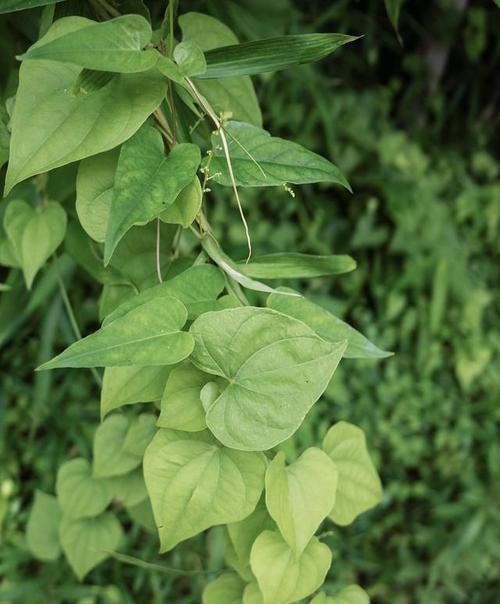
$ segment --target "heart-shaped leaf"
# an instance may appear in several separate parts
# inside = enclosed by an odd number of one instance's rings
[[[96,477],[106,477],[126,474],[139,466],[142,460],[141,456],[130,452],[126,451],[125,444],[130,425],[126,416],[122,415],[111,415],[106,418],[98,427],[95,433],[93,447],[93,475]]]
[[[286,183],[299,184],[322,182],[330,182],[338,184],[350,190],[349,184],[338,168],[328,160],[296,143],[272,136],[267,131],[247,123],[231,121],[225,126],[232,167],[236,184],[243,187],[280,186]],[[230,176],[224,150],[221,144],[219,132],[215,132],[212,136],[214,151],[210,165],[210,171],[216,182],[226,186],[232,186],[232,180]]]
[[[325,390],[342,356],[347,342],[332,344],[321,339],[306,325],[286,315],[262,308],[246,307],[206,313],[194,322],[190,330],[196,342],[191,361],[203,371],[223,378],[226,385],[221,394],[208,409],[206,421],[209,428],[217,438],[227,446],[242,450],[266,450],[285,440],[299,427],[308,411]]]
[[[347,422],[340,422],[331,427],[323,441],[322,448],[334,462],[338,471],[338,486],[335,504],[330,514],[331,520],[340,525],[347,525],[353,522],[358,515],[378,504],[382,497],[382,487],[376,470],[372,462],[367,449],[365,435],[361,429]]]
[[[87,19],[85,25],[76,31],[64,34],[57,38],[44,43],[37,44],[19,58],[26,60],[47,60],[73,64],[89,69],[122,73],[132,73],[146,71],[154,67],[160,56],[156,50],[150,49],[143,52],[143,48],[151,41],[152,31],[149,23],[143,16],[130,14],[106,21],[100,23]]]
[[[113,195],[105,242],[104,261],[107,265],[119,241],[132,226],[145,224],[157,217],[174,202],[183,189],[193,181],[201,159],[199,147],[189,143],[177,144],[166,156],[160,131],[146,124],[129,140],[124,144],[121,150],[116,171]]]
[[[89,571],[109,556],[108,552],[116,551],[122,537],[122,529],[118,521],[112,513],[104,513],[97,517],[75,519],[63,516],[59,530],[59,534],[63,550],[67,559],[78,578],[82,580]]]
[[[81,69],[75,65],[44,60],[40,61],[23,61],[19,74],[19,84],[12,120],[12,131],[10,157],[5,188],[7,193],[19,182],[29,177],[113,148],[130,138],[139,127],[164,99],[166,89],[163,76],[154,70],[136,74],[119,74],[101,89],[90,95],[73,95],[69,93]],[[88,26],[89,20],[81,17],[69,17],[56,21],[45,36],[31,48],[68,34],[72,34]]]
[[[38,210],[33,209],[29,204],[20,200],[15,200],[8,205],[4,217],[4,226],[8,237],[12,245],[18,263],[22,268],[27,287],[30,289],[37,273],[47,260],[63,241],[66,231],[66,214],[61,205],[55,202],[49,202]]]
[[[103,512],[112,500],[113,494],[108,481],[93,477],[90,465],[84,458],[77,458],[64,463],[59,469],[57,476],[56,491],[59,503],[65,516],[73,518],[95,517]]]
[[[183,304],[175,298],[164,297],[149,301],[132,310],[122,317],[106,325],[94,333],[74,343],[59,355],[42,365],[39,369],[51,369],[63,367],[84,367],[103,366],[107,367],[135,365],[165,365],[174,364],[189,356],[193,348],[193,339],[191,334],[180,331],[187,318],[187,311]]]
[[[251,551],[251,568],[257,580],[259,588],[263,598],[263,604],[290,604],[301,600],[312,593],[323,583],[331,563],[332,555],[329,547],[320,542],[314,536],[301,555],[297,557],[295,553],[277,532],[269,531],[263,531],[256,540]]]
[[[304,550],[321,523],[328,515],[334,507],[338,476],[337,469],[331,459],[320,449],[311,446],[293,463],[286,467],[284,452],[279,452],[269,465],[266,474],[266,504],[270,514],[277,524],[284,539],[299,556]]]
[[[144,458],[144,475],[160,537],[161,553],[170,550],[178,543],[214,525],[238,521],[249,515],[255,507],[263,489],[266,460],[262,453],[236,451],[223,447],[207,432],[188,433],[162,429],[156,435],[146,451]]]
[[[61,550],[58,533],[58,529],[61,517],[61,510],[58,502],[56,498],[37,489],[27,524],[26,537],[29,548],[32,553],[37,559],[44,560],[54,560],[58,558]]]
[[[103,321],[103,325],[107,325],[113,321],[145,303],[155,299],[174,297],[181,301],[187,307],[189,319],[193,319],[203,312],[214,308],[216,299],[224,287],[224,278],[220,271],[214,266],[206,264],[192,266],[174,277],[158,285],[145,289],[137,295],[131,297],[123,303],[119,305],[117,309],[108,315]]]

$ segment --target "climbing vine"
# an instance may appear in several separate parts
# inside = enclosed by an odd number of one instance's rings
[[[57,273],[63,299],[75,332],[75,342],[37,370],[90,368],[101,390],[101,422],[95,431],[92,460],[73,456],[58,469],[54,495],[37,491],[27,529],[28,546],[39,559],[52,560],[62,552],[80,580],[107,556],[118,554],[123,529],[112,509],[118,500],[137,524],[159,536],[159,553],[170,552],[180,543],[216,525],[225,525],[227,572],[208,579],[203,596],[204,604],[284,604],[300,601],[322,588],[333,554],[318,533],[320,526],[347,525],[382,499],[382,489],[361,429],[345,422],[334,423],[318,445],[287,456],[287,444],[330,383],[342,358],[381,358],[389,356],[352,327],[290,287],[275,287],[273,282],[325,277],[354,270],[355,260],[345,255],[317,256],[286,251],[261,256],[254,248],[245,215],[246,187],[281,187],[293,195],[292,186],[319,182],[351,189],[336,165],[296,143],[272,136],[262,128],[262,116],[250,76],[322,59],[356,38],[341,34],[292,35],[240,44],[231,30],[216,18],[196,12],[181,13],[175,1],[169,4],[162,21],[152,25],[140,2],[136,13],[121,14],[118,3],[98,0],[89,3],[90,15],[58,17],[54,3],[11,0],[2,11],[44,4],[40,39],[22,55],[17,92],[2,127],[9,144],[0,264],[21,270],[29,290],[47,263],[59,268],[58,248],[63,244],[72,257],[103,286],[99,306],[101,327],[82,338],[62,276]],[[211,187],[228,189],[247,241],[247,258],[235,259],[226,254],[210,220]],[[57,169],[79,161],[74,209],[50,197],[50,179]],[[354,584],[335,596],[321,592],[313,597],[314,604],[369,601],[365,592]],[[26,181],[34,187],[35,196],[24,195]],[[150,403],[150,411],[136,411],[138,403]]]

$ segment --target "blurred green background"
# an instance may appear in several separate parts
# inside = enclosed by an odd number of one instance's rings
[[[364,36],[322,63],[255,79],[267,130],[298,142],[334,161],[348,176],[354,195],[323,186],[296,187],[294,199],[285,190],[244,191],[243,199],[254,247],[259,253],[287,251],[352,254],[359,264],[355,273],[294,284],[323,306],[331,308],[395,357],[377,362],[344,360],[325,396],[314,408],[293,443],[298,448],[317,442],[332,422],[346,419],[363,427],[386,490],[382,504],[347,528],[336,528],[328,540],[335,552],[328,582],[336,587],[356,581],[367,589],[374,604],[495,604],[500,601],[500,267],[500,170],[497,149],[500,112],[500,10],[495,1],[440,0],[395,2],[390,0],[214,0],[209,2],[181,0],[181,11],[198,10],[217,16],[246,40],[297,32],[332,31]],[[58,291],[56,273],[49,267],[29,299],[21,287],[0,294],[0,601],[18,603],[198,603],[205,577],[176,577],[107,560],[79,585],[65,562],[39,564],[29,552],[24,532],[34,489],[53,492],[56,469],[74,450],[87,455],[99,417],[98,392],[89,372],[79,371],[33,374],[34,367],[74,340]],[[39,9],[23,13],[23,19],[0,16],[0,86],[4,102],[15,89],[14,57],[37,38]],[[99,288],[66,252],[62,257],[62,272],[84,334],[97,326]],[[246,255],[244,232],[235,207],[226,192],[215,188],[208,214],[227,250],[235,259]],[[205,537],[182,544],[166,557],[168,565],[219,570],[223,564],[222,533],[214,528]],[[145,560],[158,561],[156,538],[124,518],[128,531],[123,550]],[[56,171],[48,184],[56,199],[73,204],[73,166]],[[60,14],[77,13],[85,2],[72,1],[59,5]],[[145,3],[159,15],[163,2],[152,1]],[[1,276],[15,285],[18,275]]]

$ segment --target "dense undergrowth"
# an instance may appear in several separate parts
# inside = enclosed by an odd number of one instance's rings
[[[379,3],[366,2],[366,11],[353,2],[276,3],[276,11],[261,19],[261,2],[253,14],[238,12],[233,3],[208,3],[208,7],[246,40],[291,31],[326,30],[367,32],[356,57],[345,50],[333,63],[260,78],[259,92],[265,124],[272,124],[274,135],[293,136],[302,144],[335,160],[353,186],[354,196],[315,184],[271,196],[259,189],[243,196],[253,245],[262,254],[288,249],[317,254],[351,254],[358,262],[356,271],[327,281],[318,279],[290,284],[352,324],[395,356],[388,361],[344,361],[329,389],[307,418],[292,444],[299,449],[316,443],[334,421],[347,420],[364,428],[384,486],[383,503],[347,528],[336,528],[326,540],[336,552],[328,583],[334,588],[359,581],[377,604],[495,604],[500,587],[499,432],[500,349],[498,264],[500,233],[500,172],[490,139],[498,122],[498,98],[490,96],[494,65],[498,66],[499,48],[493,34],[499,12],[492,2],[470,7],[458,16],[447,6],[433,9],[446,17],[424,37],[420,29],[432,19],[423,9],[403,4],[399,30],[405,45],[401,47]],[[67,246],[58,267],[49,264],[29,299],[18,273],[8,276],[15,288],[0,299],[0,456],[0,578],[0,600],[10,602],[76,602],[80,604],[126,602],[199,602],[206,575],[178,577],[108,559],[79,585],[65,564],[35,562],[26,543],[25,530],[34,490],[52,491],[58,466],[74,451],[88,457],[93,433],[99,421],[98,390],[90,372],[33,373],[33,369],[75,340],[58,284],[63,278],[83,333],[89,333],[98,327],[99,290]],[[229,194],[213,185],[214,199],[208,209],[211,223],[233,258],[245,258],[246,243],[242,226]],[[204,570],[217,572],[223,565],[224,539],[217,527],[205,537],[179,546],[169,558],[171,567],[198,568],[208,556]],[[157,541],[120,510],[118,514],[128,529],[122,550],[146,561],[156,560]],[[444,71],[434,84],[422,57],[444,38],[449,57]],[[76,194],[68,185],[71,165],[48,179],[56,197],[70,207]],[[16,36],[30,39],[36,14]],[[14,85],[4,80],[4,97]],[[187,237],[184,243],[186,253],[194,243]]]

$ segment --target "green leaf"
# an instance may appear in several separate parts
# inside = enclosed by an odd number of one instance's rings
[[[132,419],[123,444],[123,450],[125,453],[134,455],[138,457],[142,458],[146,449],[156,432],[156,416],[150,413],[143,413]]]
[[[356,585],[349,585],[341,590],[340,592],[333,596],[328,596],[324,593],[320,593],[312,600],[310,604],[369,604],[370,600],[368,594],[363,589]]]
[[[121,150],[115,177],[113,197],[105,241],[104,262],[107,265],[119,241],[132,226],[145,224],[157,217],[174,202],[183,189],[192,182],[200,162],[200,150],[196,145],[185,143],[174,146],[168,155],[165,155],[162,138],[159,131],[148,125],[144,125],[131,139],[124,144]]]
[[[75,31],[69,32],[47,42],[36,44],[19,58],[26,60],[48,60],[74,64],[87,69],[124,73],[133,73],[146,71],[154,67],[158,60],[159,54],[155,49],[142,50],[151,40],[152,31],[149,23],[143,16],[130,14],[99,23],[86,19],[82,27]]]
[[[262,117],[256,94],[251,81],[248,76],[218,80],[212,80],[200,81],[196,83],[197,88],[206,98],[218,114],[223,113],[231,114],[234,118],[252,123],[258,126],[262,125]],[[211,16],[194,12],[190,12],[178,17],[183,36],[183,42],[192,40],[205,52],[211,49],[237,44],[239,40],[227,26]]]
[[[25,201],[15,200],[8,205],[4,217],[4,225],[7,235],[13,246],[18,262],[22,268],[27,288],[31,289],[34,278],[42,266],[63,241],[66,231],[66,214],[61,205],[55,202],[49,202],[38,210],[33,209]]]
[[[256,581],[254,580],[246,586],[243,593],[242,604],[264,604],[264,600],[262,594]]]
[[[317,61],[327,56],[343,45],[358,38],[344,34],[326,33],[311,33],[313,34],[290,35],[260,40],[209,50],[205,55],[207,66],[206,71],[198,75],[200,79],[229,77],[255,74],[286,69],[295,65]]]
[[[187,310],[179,300],[169,297],[162,297],[146,302],[88,336],[74,343],[60,354],[38,368],[40,370],[68,367],[87,367],[102,366],[106,367],[138,365],[171,365],[179,362],[191,354],[193,347],[193,339],[191,335],[180,330],[187,320]]]
[[[79,74],[71,90],[72,93],[76,95],[88,95],[101,89],[108,84],[111,80],[115,78],[116,73],[107,71],[100,71],[89,69],[83,69]]]
[[[331,563],[332,555],[329,548],[313,537],[301,555],[297,557],[295,553],[287,544],[277,532],[265,531],[256,539],[251,552],[251,567],[263,597],[264,604],[288,604],[301,600],[312,593],[323,583]]]
[[[251,290],[266,293],[276,293],[278,290],[251,278],[242,272],[238,264],[232,261],[230,257],[226,255],[220,246],[209,237],[202,238],[202,246],[204,250],[208,255],[227,275],[241,286]],[[285,293],[284,295],[299,295],[294,293],[289,294]]]
[[[206,429],[205,412],[200,399],[200,391],[210,378],[210,377],[189,363],[185,363],[173,369],[169,376],[161,402],[161,412],[157,423],[158,427],[175,429],[190,432],[194,432]]]
[[[192,182],[183,189],[172,204],[164,211],[159,216],[160,220],[166,223],[179,224],[184,228],[188,228],[195,219],[201,208],[202,202],[202,192],[200,183],[198,177],[195,177]]]
[[[205,71],[207,66],[204,54],[200,47],[193,40],[188,40],[182,42],[175,47],[173,55],[175,61],[180,68],[183,75],[189,77],[201,74]]]
[[[267,279],[281,279],[310,278],[350,272],[356,268],[356,262],[348,255],[328,255],[322,256],[297,253],[275,253],[262,256],[254,257],[247,263],[239,263],[240,270],[249,277]]]
[[[206,585],[202,595],[202,604],[241,604],[245,583],[234,573],[224,573]]]
[[[128,508],[137,506],[148,498],[147,492],[141,467],[137,469],[127,474],[112,477],[108,479],[114,498],[116,498],[124,505]]]
[[[251,514],[259,499],[263,488],[266,460],[262,453],[236,451],[222,447],[208,432],[188,433],[162,429],[157,434],[146,451],[144,458],[144,474],[161,542],[160,552],[169,551],[178,543],[214,525],[238,521]]]
[[[140,465],[142,460],[141,456],[125,451],[125,443],[129,428],[129,422],[125,415],[115,415],[106,418],[98,427],[95,433],[93,447],[93,473],[94,477],[99,478],[122,475],[132,471]]]
[[[338,471],[338,486],[335,504],[330,514],[330,518],[337,524],[344,526],[352,523],[358,515],[378,504],[382,498],[382,487],[376,470],[369,456],[363,431],[354,425],[342,421],[330,428],[323,441],[322,448],[334,462]]]
[[[277,524],[284,539],[293,550],[299,555],[303,552],[321,523],[329,514],[334,506],[338,477],[337,468],[325,452],[315,447],[310,447],[293,463],[286,466],[284,452],[279,452],[269,465],[266,474],[266,504],[270,514]]]
[[[285,297],[281,295],[273,294],[267,298],[267,306],[299,320],[307,324],[320,336],[324,339],[333,342],[347,340],[348,344],[343,357],[350,358],[385,358],[394,354],[380,349],[359,332],[349,325],[326,310],[303,297]]]
[[[157,531],[150,501],[148,497],[140,503],[133,506],[127,506],[127,511],[131,519],[138,524],[145,530],[151,534],[156,535]]]
[[[119,153],[119,148],[85,159],[80,163],[76,183],[76,209],[81,226],[91,238],[99,242],[104,242],[113,194],[113,185]]]
[[[22,10],[28,9],[41,6],[51,5],[65,0],[2,0],[0,7],[0,14]]]
[[[9,157],[10,134],[5,124],[0,120],[0,168],[6,163]]]
[[[109,367],[104,370],[100,402],[101,406],[101,419],[112,410],[124,406],[138,403],[159,401],[162,396],[168,376],[171,370],[171,366],[130,366],[128,367]]]
[[[109,482],[92,476],[90,464],[84,458],[77,458],[66,462],[60,466],[57,476],[56,488],[57,498],[65,517],[74,518],[95,517],[102,513],[111,502],[113,495]]]
[[[39,560],[54,560],[58,558],[61,550],[59,541],[58,530],[61,517],[61,511],[58,503],[55,497],[36,490],[33,505],[31,509],[27,525],[26,535],[28,546],[32,554]]]
[[[6,179],[6,194],[19,182],[29,177],[101,152],[112,149],[132,136],[149,115],[158,107],[165,95],[164,77],[154,71],[138,74],[120,74],[100,90],[88,96],[74,96],[68,93],[81,69],[77,66],[49,61],[25,61],[21,66],[19,74],[19,84],[13,116],[10,159]],[[36,45],[77,31],[88,25],[88,20],[80,17],[69,17],[55,22],[47,33]]]
[[[399,22],[400,10],[404,0],[384,0],[387,14],[392,25],[394,29],[398,35],[399,27],[398,28]]]
[[[105,513],[95,518],[72,519],[64,516],[60,525],[59,534],[63,550],[73,570],[81,581],[89,571],[108,557],[108,552],[116,550],[122,538],[122,530],[120,524],[113,514]]]
[[[219,397],[209,408],[207,414],[207,426],[220,441],[227,446],[242,450],[264,450],[272,448],[295,432],[311,407],[325,390],[342,356],[347,342],[332,344],[324,341],[303,323],[268,309],[246,307],[207,313],[196,319],[190,330],[196,342],[191,361],[204,372],[224,378],[226,386]]]
[[[146,289],[122,303],[118,308],[107,316],[102,325],[106,326],[115,320],[123,317],[129,312],[148,302],[174,297],[181,301],[187,307],[189,319],[194,319],[200,314],[214,308],[216,299],[224,287],[224,279],[220,271],[214,266],[206,264],[192,266],[174,277],[158,285]]]
[[[349,184],[338,168],[328,160],[296,143],[272,136],[265,130],[244,122],[230,121],[225,127],[229,151],[236,184],[243,187],[280,186],[286,183],[299,184],[322,182],[329,182],[341,185],[351,191]],[[214,150],[210,166],[210,173],[215,181],[225,186],[232,186],[225,155],[220,140],[220,135],[217,131],[212,134],[212,143]]]
[[[270,516],[262,500],[250,515],[241,521],[236,523],[231,523],[227,525],[228,534],[233,554],[231,559],[226,555],[228,564],[233,567],[244,580],[251,581],[253,577],[250,567],[250,554],[253,543],[261,532],[268,529],[275,529],[276,525]]]

